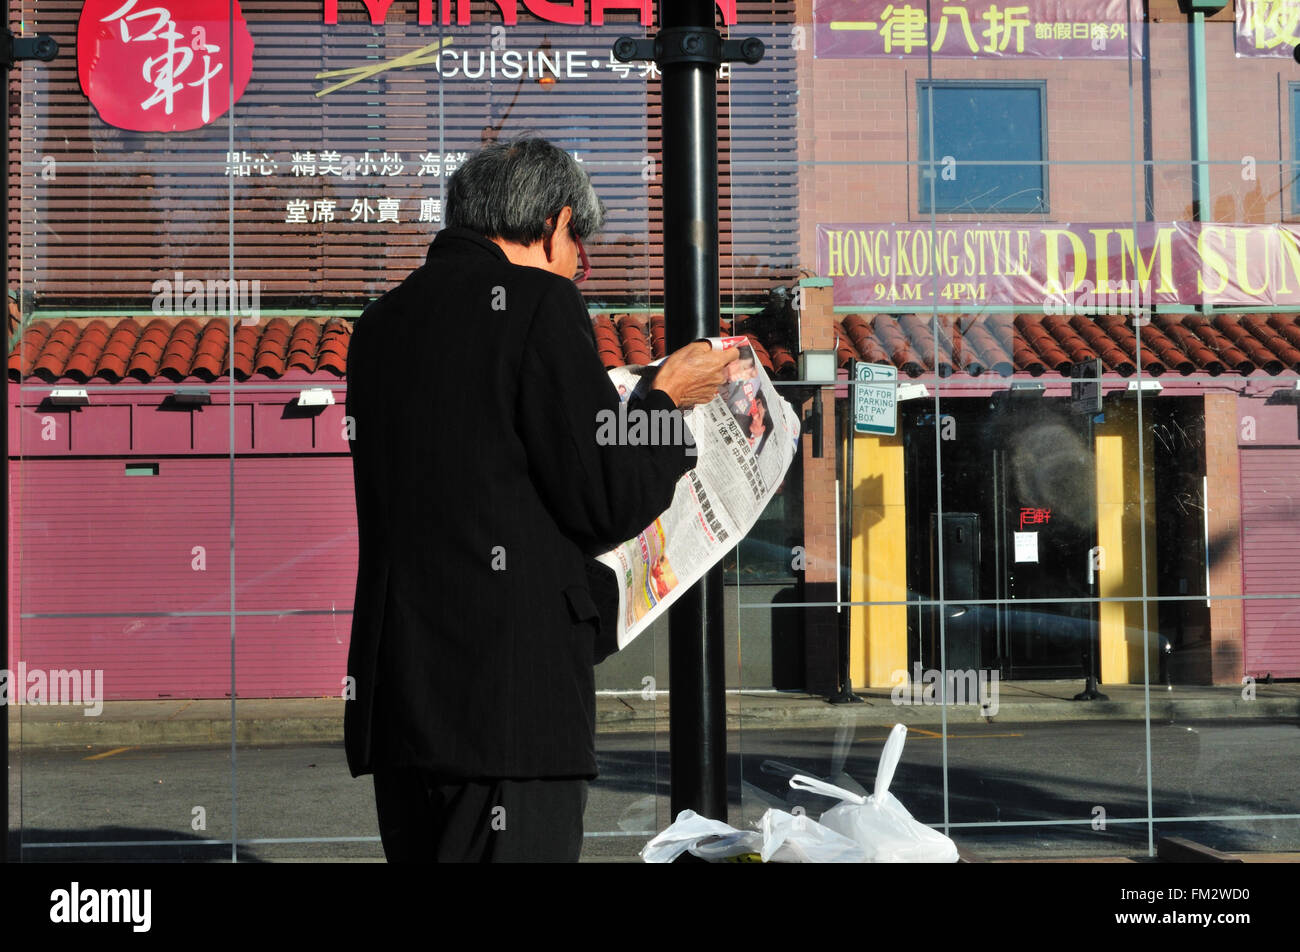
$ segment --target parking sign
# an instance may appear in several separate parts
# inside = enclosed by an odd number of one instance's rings
[[[857,362],[855,370],[854,420],[856,432],[889,435],[896,435],[897,382],[897,369],[891,365]]]

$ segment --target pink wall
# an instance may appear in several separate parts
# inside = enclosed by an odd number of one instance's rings
[[[198,453],[224,455],[230,451],[231,393],[217,385],[209,388],[212,405],[190,409],[177,408],[165,401],[179,388],[173,384],[128,390],[90,390],[88,407],[50,407],[43,402],[55,385],[20,385],[9,382],[9,456],[31,457],[72,455],[157,455]],[[242,386],[234,394],[235,450],[244,453],[348,453],[343,429],[345,391],[336,377],[321,379],[304,378],[289,389],[250,390]],[[301,387],[330,387],[337,403],[310,414],[301,414],[295,405]],[[63,389],[76,384],[58,384]]]
[[[228,396],[213,388],[213,406],[191,411],[159,411],[160,399],[174,387],[123,393],[92,392],[90,408],[37,412],[37,394],[10,385],[12,450],[22,450],[23,459],[10,458],[11,669],[21,659],[31,668],[103,668],[105,699],[227,696],[231,689],[231,588],[234,579],[236,687],[242,697],[338,696],[345,667],[355,581],[357,542],[351,463],[342,434],[344,392],[335,393],[339,403],[307,418],[283,414],[298,391],[236,393],[236,455],[231,469]],[[157,475],[127,475],[127,466],[157,465]],[[53,441],[40,438],[53,418]]]

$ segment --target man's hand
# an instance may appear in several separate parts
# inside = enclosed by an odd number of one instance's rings
[[[654,388],[666,392],[680,410],[711,400],[727,380],[726,366],[739,357],[739,349],[714,350],[708,342],[697,341],[681,349],[669,357],[659,366],[654,381]]]

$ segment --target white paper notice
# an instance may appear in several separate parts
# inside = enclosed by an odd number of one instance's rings
[[[1038,562],[1038,532],[1014,532],[1014,562]]]

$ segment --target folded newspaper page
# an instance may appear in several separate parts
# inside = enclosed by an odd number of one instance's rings
[[[713,349],[738,348],[741,356],[728,365],[728,380],[709,403],[690,407],[680,415],[694,443],[697,464],[678,481],[671,506],[640,534],[596,559],[613,571],[619,583],[618,646],[621,650],[654,621],[748,533],[780,485],[798,449],[801,424],[796,410],[776,392],[746,337],[710,338]],[[652,388],[651,367],[627,366],[608,371],[623,401]],[[662,434],[659,421],[650,421],[651,439]]]

